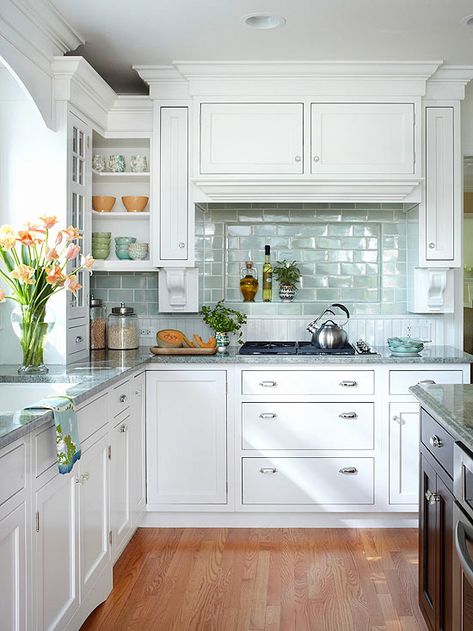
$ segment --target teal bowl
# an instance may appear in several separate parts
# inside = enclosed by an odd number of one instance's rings
[[[128,250],[116,250],[116,255],[118,259],[123,260],[129,260],[130,258]]]

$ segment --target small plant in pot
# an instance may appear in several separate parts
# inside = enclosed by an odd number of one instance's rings
[[[201,313],[203,320],[215,333],[217,348],[218,352],[225,353],[230,341],[229,334],[238,334],[238,344],[243,344],[242,336],[242,326],[246,323],[247,319],[246,315],[236,310],[231,309],[225,306],[222,299],[212,307],[204,305],[201,309]]]
[[[273,275],[279,284],[279,296],[282,302],[291,302],[295,297],[297,290],[297,286],[300,280],[301,274],[296,261],[290,262],[286,260],[277,262],[273,269]]]

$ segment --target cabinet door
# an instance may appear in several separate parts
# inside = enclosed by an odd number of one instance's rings
[[[438,516],[439,551],[438,556],[438,606],[436,614],[436,628],[440,631],[454,631],[453,622],[453,558],[456,553],[453,535],[454,521],[453,517],[454,497],[447,485],[438,475],[437,478],[437,492],[439,500],[437,504]]]
[[[7,631],[26,631],[26,608],[28,583],[26,569],[26,503],[23,502],[5,516],[0,513],[0,596],[1,628]]]
[[[454,113],[452,107],[426,107],[426,242],[426,261],[452,261],[454,257],[454,243],[456,226],[454,220],[454,125]]]
[[[419,450],[420,418],[419,405],[415,403],[392,403],[390,407],[390,451],[389,474],[389,498],[390,504],[417,504],[419,488]]]
[[[204,103],[201,107],[201,158],[200,173],[205,174],[303,174],[303,103]]]
[[[428,498],[437,492],[436,472],[431,463],[431,459],[421,451],[420,462],[420,479],[419,519],[419,602],[422,610],[432,629],[435,629],[435,617],[438,606],[437,576],[438,554],[438,537],[437,506],[435,502],[430,502]]]
[[[58,474],[37,492],[35,497],[36,525],[34,536],[34,557],[35,567],[34,578],[36,631],[61,631],[66,628],[68,622],[78,606],[79,598],[79,547],[76,472],[74,471],[64,476]]]
[[[131,416],[132,420],[130,424],[130,472],[131,478],[130,482],[132,523],[133,527],[137,527],[140,525],[146,503],[145,480],[146,469],[145,468],[145,416],[144,412],[145,394],[145,383],[144,374],[134,378],[131,385]]]
[[[124,416],[112,431],[111,446],[111,501],[110,506],[112,537],[112,558],[115,563],[131,533],[130,486],[130,416]]]
[[[188,259],[188,186],[188,107],[161,107],[160,112],[160,203],[159,214],[160,220],[159,241],[160,261],[177,260],[184,261]]]
[[[314,103],[311,110],[311,172],[315,174],[356,174],[385,175],[413,174],[415,169],[414,142],[414,105],[410,103]]]
[[[86,597],[98,576],[110,560],[109,539],[109,482],[108,437],[104,436],[82,454],[77,480],[80,484],[80,544],[82,601]]]
[[[147,482],[148,504],[223,504],[227,502],[226,483],[226,371],[164,371],[147,373],[147,415]]]

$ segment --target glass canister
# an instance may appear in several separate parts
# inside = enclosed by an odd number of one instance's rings
[[[120,307],[114,307],[108,317],[108,348],[112,350],[126,350],[137,349],[139,346],[139,336],[138,319],[133,308],[125,306],[125,303],[121,303]]]
[[[90,304],[90,350],[100,350],[106,348],[106,309],[101,299],[95,298],[91,295]]]

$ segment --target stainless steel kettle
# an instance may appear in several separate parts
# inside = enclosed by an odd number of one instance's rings
[[[346,324],[350,316],[348,309],[344,305],[337,303],[333,303],[329,308],[325,309],[321,315],[313,322],[308,325],[307,330],[312,333],[312,344],[317,345],[325,349],[331,349],[344,347],[348,340],[348,336],[346,332],[343,328]],[[335,312],[331,308],[337,308],[346,314],[346,321],[341,325],[339,325],[331,319],[327,319],[319,325],[319,323],[327,315],[335,316]]]

